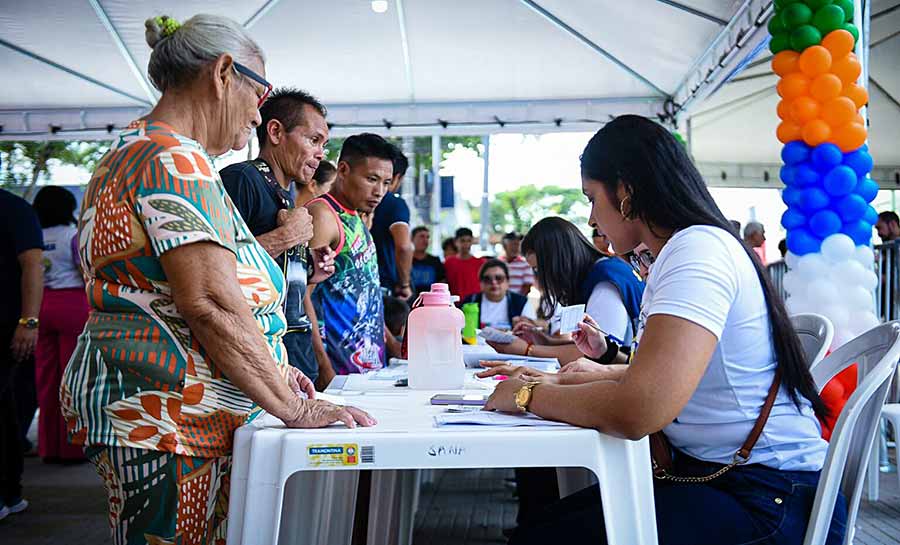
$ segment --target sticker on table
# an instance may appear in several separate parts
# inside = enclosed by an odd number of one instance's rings
[[[314,467],[330,467],[355,466],[359,464],[359,449],[357,444],[328,444],[326,445],[313,445],[308,447],[308,460],[310,465]]]

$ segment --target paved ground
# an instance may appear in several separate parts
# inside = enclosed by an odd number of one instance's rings
[[[102,545],[110,543],[105,513],[106,505],[105,494],[91,464],[71,467],[47,466],[34,457],[26,462],[25,491],[32,504],[29,510],[0,522],[0,542],[4,545]],[[504,543],[502,528],[514,525],[516,505],[503,479],[512,475],[511,470],[456,470],[436,472],[435,483],[424,488],[417,517],[414,538],[414,545],[483,545]],[[874,504],[863,502],[855,544],[860,545],[900,545],[900,490],[896,473],[886,473],[881,475],[881,501]]]

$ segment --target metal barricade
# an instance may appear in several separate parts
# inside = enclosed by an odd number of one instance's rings
[[[777,293],[785,300],[787,296],[783,284],[783,279],[785,274],[788,270],[787,264],[782,260],[767,265],[767,270],[770,278]]]
[[[877,275],[878,273],[879,281],[876,290],[876,315],[884,322],[896,320],[900,317],[900,282],[900,240],[874,246]]]

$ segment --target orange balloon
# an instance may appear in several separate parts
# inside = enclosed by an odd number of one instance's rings
[[[777,126],[776,135],[779,141],[785,144],[792,141],[799,140],[801,137],[801,127],[798,125],[790,121],[784,121]]]
[[[854,103],[850,98],[841,96],[833,99],[823,105],[821,118],[833,128],[841,127],[853,121],[857,111]]]
[[[786,120],[790,119],[790,101],[783,99],[778,102],[777,109],[777,114],[781,120]]]
[[[796,72],[788,74],[781,79],[776,88],[779,95],[786,99],[790,99],[809,94],[810,80],[802,73]]]
[[[862,68],[860,63],[855,54],[851,53],[846,56],[833,61],[830,72],[838,76],[845,85],[856,82],[860,76]]]
[[[810,97],[804,95],[793,99],[790,103],[790,112],[792,120],[801,125],[819,117],[820,111],[820,107],[819,103]]]
[[[818,76],[814,79],[809,87],[809,94],[814,98],[821,103],[825,103],[834,98],[840,96],[843,86],[841,80],[834,74],[826,73]]]
[[[782,77],[788,74],[799,70],[797,63],[800,56],[796,51],[790,50],[785,50],[778,53],[772,58],[771,65],[773,72]]]
[[[796,64],[804,74],[811,78],[823,73],[828,72],[832,65],[832,58],[831,54],[826,48],[819,45],[815,45],[807,48],[800,56]]]
[[[866,120],[861,114],[857,113],[853,118],[853,122],[857,123],[867,128],[867,124]]]
[[[831,128],[826,122],[820,119],[815,119],[808,122],[803,126],[802,133],[803,140],[810,146],[816,146],[828,140],[831,136]]]
[[[852,34],[846,30],[838,29],[827,34],[822,40],[820,44],[830,51],[833,58],[840,58],[845,56],[853,50],[854,44],[854,39]]]
[[[855,83],[851,83],[844,86],[842,92],[844,96],[848,97],[853,101],[857,108],[861,108],[867,104],[869,99],[868,94],[865,88]]]
[[[865,143],[867,136],[867,131],[864,125],[855,122],[851,122],[835,131],[833,142],[845,153],[858,149]]]

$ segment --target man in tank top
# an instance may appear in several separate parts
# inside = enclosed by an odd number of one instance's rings
[[[336,252],[334,275],[312,288],[314,302],[322,309],[323,333],[328,362],[320,363],[318,386],[325,387],[335,375],[366,372],[381,368],[384,362],[384,319],[376,250],[371,235],[358,214],[371,213],[378,205],[391,183],[393,150],[391,145],[379,136],[367,133],[351,136],[345,140],[340,154],[336,179],[329,193],[306,204],[313,218],[314,236],[310,243],[314,248],[327,244]]]

